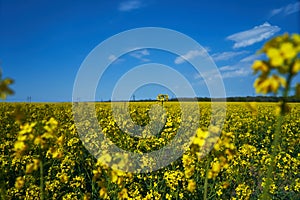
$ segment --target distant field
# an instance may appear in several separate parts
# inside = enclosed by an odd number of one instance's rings
[[[199,110],[194,110],[196,103],[186,102],[182,104],[186,110],[182,110],[178,102],[165,102],[163,111],[157,102],[131,102],[129,105],[122,103],[113,103],[118,112],[118,116],[113,116],[111,103],[95,103],[96,116],[105,136],[123,150],[141,154],[159,150],[172,141],[181,127],[188,133],[193,127],[197,127],[189,148],[185,148],[185,153],[168,166],[149,173],[129,173],[118,171],[97,161],[90,153],[79,138],[74,120],[71,103],[0,103],[1,118],[0,129],[0,179],[1,199],[73,199],[202,199],[206,185],[208,199],[258,199],[265,181],[266,172],[270,161],[271,144],[276,124],[276,103],[217,103],[213,111],[214,117],[211,117],[212,110],[210,102],[199,103]],[[281,140],[279,153],[276,157],[276,165],[271,186],[273,199],[300,199],[300,103],[290,103],[290,112],[285,118],[281,130]],[[216,143],[207,156],[201,156],[204,146]],[[86,141],[94,141],[97,149],[97,136],[87,134],[91,131],[87,128]],[[149,128],[142,129],[151,123],[151,118],[163,123],[162,129],[155,123]],[[124,130],[142,131],[139,138]],[[106,162],[117,162],[108,152]],[[135,163],[113,163],[130,167]],[[80,127],[89,127],[89,123],[86,118],[84,122]],[[133,129],[131,120],[137,125],[141,129]],[[182,120],[183,112],[188,117]],[[127,111],[130,118],[124,118]],[[226,104],[226,114],[222,108]],[[225,115],[224,124],[221,117]],[[190,128],[184,124],[190,123]],[[152,132],[158,130],[157,134]],[[209,128],[212,122],[213,126]]]

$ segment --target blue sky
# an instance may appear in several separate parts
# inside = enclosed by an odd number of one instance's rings
[[[291,0],[273,0],[251,1],[230,0],[226,1],[216,0],[205,1],[177,0],[172,1],[142,0],[108,1],[101,0],[89,1],[66,0],[62,1],[16,0],[0,0],[0,61],[4,76],[15,79],[14,89],[17,94],[7,99],[11,101],[26,101],[27,97],[31,95],[32,101],[71,101],[73,88],[77,73],[86,56],[100,43],[112,36],[126,30],[144,27],[159,27],[171,29],[182,33],[192,38],[205,48],[216,64],[222,76],[227,96],[254,96],[253,82],[255,78],[252,74],[251,65],[255,59],[260,58],[254,53],[269,39],[277,35],[285,33],[300,33],[299,12],[300,6],[299,1]],[[209,96],[203,77],[199,76],[187,60],[197,57],[201,52],[190,50],[180,57],[169,52],[165,52],[153,49],[143,49],[130,52],[122,57],[116,58],[111,54],[108,59],[114,61],[101,78],[96,93],[96,100],[106,100],[111,99],[112,91],[119,78],[135,66],[154,62],[166,65],[176,70],[188,80],[194,89],[197,96]],[[169,93],[170,97],[177,96],[168,89],[158,85],[149,84],[134,91],[135,99],[142,99],[155,98],[158,93]],[[215,78],[215,73],[203,75],[211,79]],[[296,80],[300,81],[299,75]]]

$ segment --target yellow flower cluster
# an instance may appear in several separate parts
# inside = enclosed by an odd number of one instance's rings
[[[184,175],[183,172],[177,170],[175,171],[166,171],[164,174],[164,180],[165,180],[168,187],[173,191],[177,190],[179,186],[180,181],[182,180]]]
[[[215,157],[211,165],[211,169],[208,172],[208,178],[211,179],[216,177],[223,168],[225,169],[228,168],[230,161],[233,160],[235,152],[235,146],[233,142],[235,136],[234,136],[232,132],[227,132],[229,133],[223,133],[221,136],[221,137],[214,146],[214,152],[217,155],[219,156]]]
[[[23,125],[21,125],[20,129],[21,129],[18,134],[17,139],[17,140],[14,145],[14,150],[16,154],[16,156],[21,156],[24,151],[28,148],[28,144],[26,144],[28,140],[32,140],[34,137],[33,133],[32,132],[33,129],[36,124],[36,122],[34,122],[30,124],[26,123]]]
[[[299,34],[287,35],[289,34],[283,34],[285,35],[275,37],[271,40],[265,44],[260,53],[265,53],[268,59],[267,61],[259,60],[255,61],[252,67],[255,74],[260,72],[259,76],[254,84],[257,93],[261,93],[265,94],[270,93],[278,93],[279,88],[286,88],[287,86],[286,79],[288,75],[290,80],[293,76],[297,75],[300,70],[300,60],[299,56],[300,50],[300,44],[299,40],[300,36]],[[296,95],[300,95],[298,91],[300,86],[297,84]],[[281,76],[277,75],[280,74]]]
[[[238,199],[250,199],[250,195],[252,194],[252,191],[249,186],[243,183],[241,184],[239,184],[235,190],[237,195]]]

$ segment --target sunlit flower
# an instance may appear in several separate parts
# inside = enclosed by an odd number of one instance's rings
[[[103,188],[100,189],[99,193],[101,198],[106,199],[108,199],[107,189],[103,187]]]
[[[300,70],[300,60],[296,60],[292,67],[292,72],[291,70],[292,74],[295,74],[293,75],[297,74]]]
[[[195,191],[196,187],[196,182],[192,179],[190,180],[188,180],[188,186],[187,187],[188,191],[193,192]]]
[[[268,49],[266,53],[267,55],[270,59],[271,65],[275,67],[281,66],[283,64],[284,60],[284,59],[281,55],[279,50],[275,48],[272,48]]]
[[[17,189],[21,189],[24,185],[25,182],[23,177],[17,177],[15,184],[15,186]]]
[[[128,197],[128,190],[125,188],[123,188],[118,194],[118,198],[121,199],[127,199]]]
[[[260,60],[256,60],[252,66],[252,70],[253,69],[255,73],[259,71],[259,70],[265,73],[269,71],[269,67],[262,61]]]
[[[18,152],[22,152],[26,150],[27,146],[24,142],[25,141],[16,141],[14,145],[14,151]]]
[[[296,50],[294,48],[293,44],[290,42],[285,42],[283,43],[282,43],[280,47],[280,51],[284,58],[286,59],[290,59],[294,58],[297,54]]]

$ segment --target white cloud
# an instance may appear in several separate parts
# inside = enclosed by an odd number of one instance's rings
[[[270,13],[270,17],[271,17],[278,14],[282,12],[283,9],[281,8],[277,9],[273,9]]]
[[[142,4],[140,0],[128,0],[130,1],[126,1],[119,4],[119,11],[130,11],[141,8],[142,6]]]
[[[139,50],[135,51],[132,53],[130,53],[130,57],[131,56],[135,58],[141,60],[139,61],[147,62],[151,60],[144,57],[150,55],[149,51],[146,49],[142,49],[144,50]]]
[[[237,63],[233,65],[227,65],[219,68],[220,72],[221,70],[222,78],[224,79],[228,78],[243,77],[247,76],[253,73],[251,67],[254,61],[258,59],[261,59],[262,55],[254,54],[244,58]]]
[[[262,54],[257,55],[259,54],[254,54],[249,56],[248,56],[242,59],[240,62],[252,62],[261,58],[262,56]]]
[[[228,65],[224,66],[223,66],[218,69],[221,71],[228,71],[236,69],[235,68],[235,67]]]
[[[274,9],[270,12],[270,18],[276,15],[282,14],[286,16],[300,11],[300,2],[294,2],[296,3],[291,3],[287,5],[280,8]]]
[[[229,78],[244,77],[250,74],[251,74],[251,71],[252,73],[250,66],[249,68],[243,67],[239,67],[241,68],[237,68],[234,70],[229,71],[222,73],[222,78],[224,79]]]
[[[238,52],[228,51],[230,52],[225,52],[213,54],[212,57],[214,60],[215,61],[229,60],[235,57],[243,54],[248,53],[248,51],[242,51]]]
[[[206,80],[212,80],[216,78],[222,78],[221,74],[220,76],[220,71],[217,69],[211,69],[213,70],[203,72],[202,74],[201,72],[201,75],[197,73],[198,74],[195,74],[194,78],[197,79],[202,79],[202,78]]]
[[[116,63],[114,64],[119,63],[125,60],[120,58],[119,58],[112,54],[108,57],[108,61],[109,59],[110,61]]]
[[[264,23],[264,24],[257,26],[249,30],[244,31],[236,33],[227,37],[226,39],[234,41],[235,43],[233,47],[233,48],[237,48],[249,46],[253,44],[269,38],[275,34],[277,32],[281,30],[278,26],[273,26],[271,25],[267,22]]]
[[[114,55],[110,55],[108,58],[109,60],[113,62],[113,61],[117,60],[117,57]]]
[[[191,50],[189,51],[185,54],[181,56],[178,56],[174,61],[175,64],[181,64],[187,61],[194,59],[194,58],[205,54],[206,52],[206,50]]]
[[[195,75],[195,79],[199,79],[203,78],[207,80],[213,80],[220,77],[220,75],[222,79],[236,78],[239,77],[245,77],[253,73],[252,72],[251,66],[254,60],[259,59],[263,56],[261,55],[253,54],[255,55],[251,55],[244,58],[237,63],[232,65],[227,65],[219,67],[218,70],[214,70],[208,71],[202,74],[202,76],[201,76],[198,74]]]
[[[220,67],[219,71],[215,70],[208,71],[204,73],[203,72],[201,77],[199,74],[197,74],[195,75],[195,79],[201,79],[203,78],[205,80],[211,81],[217,78],[226,79],[232,78],[243,77],[250,75],[252,72],[250,65],[244,65],[238,64],[236,65]]]

